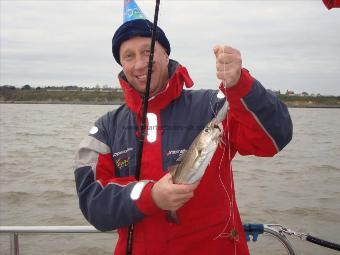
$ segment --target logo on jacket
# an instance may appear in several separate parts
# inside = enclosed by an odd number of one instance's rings
[[[128,158],[124,158],[118,159],[116,161],[116,165],[118,169],[122,169],[124,167],[128,167],[130,159],[130,157],[126,157]]]
[[[125,167],[128,167],[131,157],[131,152],[133,151],[133,147],[132,149],[131,147],[124,150],[117,152],[113,153],[112,156],[115,163],[116,167],[120,170]]]
[[[169,150],[166,152],[166,156],[169,157],[170,157],[177,160],[179,158],[180,158],[183,153],[186,152],[186,149],[180,149],[176,150]]]
[[[133,148],[129,147],[131,148],[128,148],[124,150],[117,152],[113,153],[112,155],[114,159],[119,156],[125,154],[127,154],[131,151],[133,151]]]

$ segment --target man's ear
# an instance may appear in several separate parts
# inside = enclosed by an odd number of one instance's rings
[[[126,75],[124,71],[124,69],[122,69],[121,74],[122,72],[122,76],[126,79]]]
[[[156,42],[161,50],[162,54],[165,54],[167,58],[168,59],[169,59],[169,55],[167,54],[166,50],[160,43]]]

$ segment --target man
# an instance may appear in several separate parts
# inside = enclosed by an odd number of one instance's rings
[[[98,229],[104,231],[118,229],[119,237],[114,254],[125,254],[127,239],[127,227],[134,223],[133,246],[133,254],[245,254],[249,254],[236,203],[230,162],[237,152],[243,155],[272,156],[282,149],[292,138],[292,124],[286,106],[271,93],[267,91],[241,65],[241,57],[239,51],[227,46],[216,46],[213,50],[216,57],[216,70],[218,79],[222,80],[221,90],[227,97],[229,104],[228,118],[223,121],[224,129],[224,140],[216,151],[200,182],[189,185],[174,184],[168,170],[173,165],[178,164],[178,160],[201,130],[215,115],[222,105],[225,99],[218,90],[184,90],[182,86],[191,87],[193,83],[186,69],[177,62],[168,58],[171,50],[170,44],[164,32],[157,27],[157,40],[155,48],[148,114],[148,130],[143,149],[140,182],[135,181],[134,176],[138,153],[137,143],[141,119],[142,99],[145,89],[152,23],[144,18],[126,22],[118,28],[114,35],[112,49],[115,60],[122,66],[123,70],[119,75],[119,80],[125,96],[125,104],[101,117],[81,144],[77,155],[75,175],[80,207],[87,220]],[[170,223],[166,218],[167,211],[176,211],[181,224]]]

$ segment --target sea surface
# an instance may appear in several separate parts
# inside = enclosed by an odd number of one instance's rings
[[[76,105],[0,104],[0,226],[89,225],[80,212],[75,188],[73,164],[74,155],[79,143],[87,134],[96,119],[114,107],[107,105]],[[299,232],[310,233],[324,239],[340,243],[340,109],[316,109],[290,108],[294,126],[294,136],[292,142],[274,158],[236,157],[233,165],[238,204],[244,223],[278,223]],[[116,237],[114,233],[100,233],[98,234],[62,234],[50,235],[44,234],[20,235],[20,255],[59,254],[113,254]],[[257,242],[249,242],[252,254],[287,254],[279,242],[269,236],[261,236]],[[318,255],[331,255],[340,253],[294,238],[290,238],[299,254]],[[0,255],[9,254],[9,235],[0,233]]]

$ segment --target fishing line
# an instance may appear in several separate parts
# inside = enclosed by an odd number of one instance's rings
[[[230,183],[231,201],[231,207],[230,209],[232,217],[232,229],[228,236],[232,238],[234,243],[234,254],[236,254],[236,243],[234,242],[238,241],[238,233],[236,232],[233,233],[233,231],[236,231],[235,226],[235,216],[234,207],[235,203],[234,196],[234,188],[232,172],[231,157],[230,135],[230,132],[229,111],[227,111],[226,119],[227,125],[227,135],[228,147],[229,167],[229,179]],[[223,81],[225,89],[227,88],[227,81],[225,80]],[[226,65],[224,64],[223,66],[224,70],[224,75],[226,72]],[[225,49],[223,45],[223,56],[225,53]],[[225,97],[226,95],[226,100],[228,101],[227,93],[226,91]],[[235,234],[237,236],[232,236]]]
[[[225,146],[223,147],[223,151],[218,170],[219,174],[219,179],[222,186],[227,196],[229,204],[229,213],[226,224],[222,231],[221,232],[215,239],[220,238],[230,238],[233,240],[234,246],[234,254],[236,254],[236,241],[238,241],[238,234],[235,228],[235,219],[234,204],[235,202],[233,192],[234,187],[233,183],[232,174],[231,155],[230,136],[230,131],[229,112],[229,108],[226,114],[227,134],[227,141],[229,162],[229,172],[230,190],[231,194],[229,194],[228,190],[221,177],[221,165],[224,157],[225,151]],[[230,222],[231,219],[232,221],[232,226],[229,234],[226,231],[229,226]],[[225,79],[222,81],[225,89],[227,89],[227,80]],[[226,72],[226,67],[224,62],[223,69],[224,75]],[[225,92],[225,98],[228,103],[228,99],[227,92]],[[224,45],[222,49],[222,53],[224,56],[225,52]]]
[[[219,176],[218,174],[219,180],[227,196],[229,205],[229,208],[231,208],[231,199],[227,190],[226,186],[223,181],[221,175],[221,167],[224,156],[226,150],[224,145],[223,149],[222,156],[220,161],[218,170]],[[217,239],[224,236],[227,228],[228,228],[231,217],[231,210],[229,210],[229,214],[227,218],[226,224],[225,226],[219,235],[214,238],[215,241]]]

